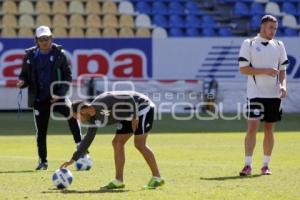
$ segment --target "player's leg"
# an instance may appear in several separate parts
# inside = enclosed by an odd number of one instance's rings
[[[35,127],[36,129],[36,136],[38,151],[39,160],[39,164],[36,169],[37,170],[46,170],[48,166],[47,159],[47,144],[46,140],[47,134],[48,125],[50,113],[50,104],[39,104],[35,106],[33,110]]]

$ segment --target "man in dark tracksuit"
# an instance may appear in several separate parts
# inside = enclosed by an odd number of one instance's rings
[[[161,178],[156,161],[155,157],[150,148],[146,145],[147,133],[151,130],[154,116],[154,103],[146,96],[140,93],[132,91],[115,91],[113,92],[105,92],[98,96],[89,104],[82,101],[78,101],[72,104],[73,117],[78,118],[83,122],[88,124],[89,126],[87,133],[76,151],[73,155],[70,161],[64,163],[61,168],[69,166],[81,157],[86,151],[92,142],[96,134],[98,127],[103,127],[107,125],[118,123],[116,134],[112,142],[114,150],[114,155],[116,172],[115,179],[110,182],[105,186],[100,189],[117,189],[126,187],[123,181],[123,172],[125,161],[124,145],[132,135],[133,132],[135,136],[134,140],[135,146],[143,156],[151,170],[152,174],[152,178],[145,187],[151,189],[155,188],[164,184],[164,180]]]
[[[64,105],[64,97],[69,89],[69,85],[65,82],[71,82],[71,72],[65,55],[62,49],[62,46],[52,43],[52,35],[49,27],[41,26],[36,29],[36,46],[31,48],[27,49],[24,57],[21,74],[19,76],[19,80],[16,87],[23,88],[28,87],[28,106],[33,107],[34,119],[36,127],[37,143],[39,159],[39,164],[35,170],[46,170],[48,166],[47,159],[47,151],[46,138],[51,107],[55,102],[60,104],[54,106],[53,110],[60,113],[66,117],[70,116],[70,108]],[[80,143],[81,139],[80,127],[76,119],[70,117],[68,123],[74,139],[76,143]],[[53,88],[51,93],[51,83],[58,81]],[[64,83],[59,83],[59,81],[64,81]]]

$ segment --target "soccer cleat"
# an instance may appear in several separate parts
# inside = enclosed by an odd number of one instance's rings
[[[252,166],[246,165],[245,165],[243,169],[242,168],[242,172],[241,170],[239,174],[241,176],[246,176],[251,175],[252,168],[250,167]]]
[[[40,162],[38,166],[37,165],[36,170],[47,170],[48,166],[48,163],[46,162]]]
[[[148,183],[148,184],[143,187],[146,189],[155,189],[160,186],[164,185],[165,183],[164,179],[163,179],[159,177],[152,177]]]
[[[107,185],[100,187],[100,190],[105,190],[120,189],[125,188],[125,184],[124,183],[120,181],[115,179],[115,180],[112,181],[107,184]]]
[[[261,168],[261,174],[264,175],[271,175],[272,173],[268,166],[265,166]]]

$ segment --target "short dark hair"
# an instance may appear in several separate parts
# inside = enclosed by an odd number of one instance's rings
[[[272,22],[277,22],[277,21],[276,17],[275,17],[271,15],[264,15],[261,19],[261,26],[263,23]]]
[[[89,104],[82,100],[77,100],[73,102],[71,108],[72,108],[72,112],[74,113],[78,113],[80,110],[78,109],[88,108],[89,106]]]

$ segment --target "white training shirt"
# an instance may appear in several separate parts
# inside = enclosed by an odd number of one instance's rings
[[[263,38],[258,34],[256,37],[249,39],[244,40],[240,49],[239,56],[239,67],[250,66],[256,68],[273,68],[281,70],[286,70],[288,62],[286,51],[283,42],[275,39],[267,40]],[[280,90],[279,77],[274,77],[266,75],[254,75],[256,76],[249,75],[247,83],[247,98],[280,98]]]

